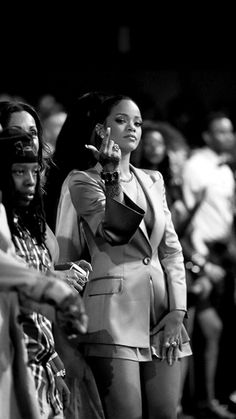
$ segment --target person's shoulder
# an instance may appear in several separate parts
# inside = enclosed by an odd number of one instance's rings
[[[83,171],[80,171],[76,169],[74,169],[70,171],[64,181],[64,184],[68,184],[70,180],[71,179],[77,176],[81,173],[83,173]]]
[[[192,150],[189,156],[186,161],[187,162],[194,162],[200,159],[205,159],[208,154],[208,150],[210,150],[206,147],[199,147],[201,148],[196,148]]]
[[[162,174],[157,170],[145,169],[139,169],[141,168],[137,169],[137,168],[135,169],[139,172],[140,171],[152,179],[153,181],[162,180],[163,178]]]
[[[147,169],[141,169],[150,176],[155,176],[155,177],[160,179],[162,177],[161,173],[157,170]]]
[[[84,171],[74,170],[73,170],[68,174],[67,179],[67,185],[72,185],[73,183],[77,183],[78,181],[87,182],[93,182],[94,180],[98,181],[96,180],[100,179],[100,173],[97,167],[95,166],[93,167],[88,169]]]
[[[204,147],[200,148],[198,148],[193,150],[191,154],[186,161],[184,165],[184,167],[190,170],[192,170],[196,169],[197,171],[201,170],[202,167],[209,164],[210,160],[211,162],[210,156],[211,152],[208,148]]]

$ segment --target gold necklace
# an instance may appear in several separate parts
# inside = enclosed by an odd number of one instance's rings
[[[120,178],[120,181],[126,183],[130,183],[133,179],[133,172],[131,172],[130,178],[128,180]]]

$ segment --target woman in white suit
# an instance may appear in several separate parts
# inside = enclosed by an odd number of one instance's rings
[[[134,101],[127,97],[117,96],[106,99],[98,110],[94,127],[95,145],[87,145],[98,161],[94,167],[86,171],[73,171],[69,176],[68,184],[72,201],[83,228],[86,242],[90,253],[93,270],[90,274],[90,279],[85,288],[83,296],[89,320],[88,333],[81,338],[82,347],[94,374],[103,404],[106,418],[113,419],[163,418],[176,419],[180,380],[180,358],[191,354],[188,336],[183,325],[183,320],[186,315],[186,289],[185,272],[181,247],[172,224],[170,212],[167,206],[162,175],[158,172],[151,171],[147,173],[130,165],[130,154],[138,146],[142,131],[142,120],[139,108]]]

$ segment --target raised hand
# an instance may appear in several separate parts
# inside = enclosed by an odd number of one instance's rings
[[[111,129],[112,128],[108,127],[105,132],[100,132],[100,136],[102,139],[101,145],[99,149],[99,151],[95,146],[88,144],[90,145],[85,145],[86,148],[91,150],[93,152],[94,156],[98,162],[102,165],[104,170],[107,171],[111,171],[109,172],[115,171],[118,169],[121,158],[121,151],[119,147],[115,142],[115,140],[111,138]]]

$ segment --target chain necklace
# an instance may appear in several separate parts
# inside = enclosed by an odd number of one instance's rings
[[[131,172],[130,178],[128,180],[120,178],[120,181],[126,183],[130,183],[133,179],[133,175],[134,177],[133,172]]]

